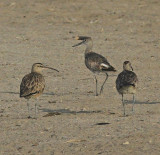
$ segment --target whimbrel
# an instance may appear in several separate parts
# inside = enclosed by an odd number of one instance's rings
[[[31,73],[28,74],[23,77],[20,87],[20,97],[23,97],[28,100],[31,98],[35,98],[36,99],[43,93],[45,86],[45,80],[42,74],[42,70],[45,68],[51,69],[56,71],[59,72],[58,70],[44,65],[40,63],[34,63],[32,67]],[[27,118],[30,118],[30,113],[29,102],[27,102],[29,117]],[[37,103],[35,103],[35,116],[36,118],[37,110]]]
[[[124,100],[123,98],[124,94],[133,94],[133,100],[132,107],[132,111],[134,111],[135,95],[137,87],[138,80],[137,76],[133,71],[133,69],[130,62],[129,61],[125,61],[123,64],[123,70],[118,76],[116,80],[116,86],[117,90],[122,96],[122,101],[124,112],[124,117],[125,115],[125,105]]]
[[[94,73],[94,77],[96,82],[96,96],[98,96],[97,87],[98,82],[96,77],[96,73],[105,73],[106,75],[106,77],[102,85],[100,91],[100,95],[103,91],[103,89],[104,85],[108,78],[108,74],[107,73],[108,71],[112,71],[114,72],[116,71],[115,68],[110,65],[106,58],[99,54],[92,51],[93,43],[91,37],[83,36],[79,36],[74,38],[77,40],[81,40],[83,41],[79,43],[72,46],[73,47],[80,46],[78,45],[84,44],[86,45],[85,54],[85,64],[88,69]]]

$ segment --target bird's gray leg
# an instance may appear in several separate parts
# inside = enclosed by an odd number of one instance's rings
[[[98,96],[97,88],[98,86],[97,87],[98,83],[95,73],[94,75],[96,83],[96,96]]]
[[[108,74],[106,72],[106,77],[102,85],[100,91],[100,95],[102,93],[104,88],[103,89],[105,82],[106,82],[108,78]]]
[[[37,101],[35,104],[35,118],[36,118],[38,110],[37,109]]]
[[[132,108],[132,112],[134,112],[134,108],[135,100],[135,95],[133,93],[133,99]]]
[[[123,97],[123,93],[122,96],[122,101],[124,112],[124,116],[126,116],[125,111],[125,105]]]
[[[28,113],[29,117],[28,115],[28,118],[31,118],[30,114],[29,101],[27,100]]]

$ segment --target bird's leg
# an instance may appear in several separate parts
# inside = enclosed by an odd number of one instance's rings
[[[134,112],[134,108],[135,100],[135,95],[133,93],[133,99],[132,108],[132,112]]]
[[[98,82],[96,76],[96,75],[94,75],[96,83],[96,96],[98,96],[97,87],[98,87],[97,84],[98,86]]]
[[[35,104],[35,118],[36,118],[38,110],[37,107],[37,101]]]
[[[105,82],[106,82],[108,78],[108,74],[106,72],[106,77],[102,85],[100,91],[100,95],[102,93],[104,88],[103,89]]]
[[[124,116],[126,116],[125,111],[125,105],[123,97],[123,93],[122,96],[122,101],[124,112]]]
[[[27,101],[28,113],[29,114],[28,118],[31,118],[30,114],[29,101]]]

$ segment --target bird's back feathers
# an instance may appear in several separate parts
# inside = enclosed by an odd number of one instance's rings
[[[125,70],[123,71],[119,74],[117,78],[116,83],[117,90],[121,89],[122,87],[129,86],[129,85],[135,87],[137,86],[138,79],[136,74],[134,72]]]

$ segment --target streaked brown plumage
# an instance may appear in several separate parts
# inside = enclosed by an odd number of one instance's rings
[[[116,82],[116,86],[118,92],[120,92],[118,93],[122,95],[122,100],[124,111],[124,116],[125,114],[125,104],[123,99],[123,95],[126,94],[133,94],[133,102],[132,111],[134,110],[133,108],[135,101],[135,95],[134,95],[136,92],[138,80],[137,76],[133,71],[133,69],[130,62],[129,61],[125,61],[123,64],[123,70],[118,76]]]
[[[108,78],[108,76],[107,72],[111,71],[114,72],[116,71],[115,68],[110,65],[106,58],[99,54],[92,51],[93,44],[92,41],[91,37],[81,36],[76,37],[77,40],[81,40],[83,41],[77,44],[72,46],[73,47],[78,46],[82,44],[85,44],[86,45],[85,56],[85,64],[88,69],[93,72],[95,77],[96,83],[96,96],[98,96],[97,89],[97,84],[98,82],[95,74],[98,73],[105,73],[106,75],[106,77],[101,87],[100,94],[103,92],[103,88],[105,83]]]
[[[43,92],[45,87],[45,80],[42,74],[42,69],[46,68],[54,70],[56,70],[58,73],[59,71],[55,69],[44,65],[40,63],[36,63],[34,64],[33,64],[31,73],[28,74],[23,77],[20,87],[20,97],[24,97],[26,99],[35,98],[35,99],[39,97]],[[37,106],[35,103],[35,116],[37,112]],[[27,104],[28,108],[28,112],[30,113],[29,104],[28,102]]]
[[[36,98],[42,94],[44,90],[45,86],[45,80],[43,76],[40,73],[32,72],[29,74],[25,75],[23,79],[22,80],[20,87],[20,97],[23,97],[27,99],[30,99],[31,97]]]

